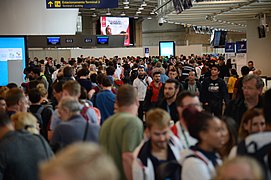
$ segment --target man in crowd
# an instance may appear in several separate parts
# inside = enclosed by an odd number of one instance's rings
[[[148,87],[147,90],[144,102],[144,110],[147,111],[157,106],[159,99],[159,92],[162,87],[163,84],[162,83],[160,80],[160,71],[155,71],[153,74],[153,80]]]
[[[236,122],[239,128],[241,121],[241,119],[244,113],[248,110],[254,108],[262,108],[262,104],[261,95],[260,97],[263,87],[263,83],[260,77],[256,75],[252,74],[244,77],[242,81],[243,87],[242,86],[244,98],[240,98],[235,100],[232,100],[226,108],[224,114],[225,115],[233,118]]]
[[[242,88],[243,84],[242,82],[244,77],[248,75],[249,73],[249,68],[247,66],[243,66],[241,69],[241,71],[242,77],[238,78],[236,82],[235,83],[234,87],[233,98],[231,99],[235,99],[244,98],[243,94],[243,90]]]
[[[168,79],[165,84],[163,94],[164,92],[164,97],[163,99],[158,106],[159,107],[165,110],[170,114],[171,118],[174,122],[177,122],[179,118],[178,115],[177,111],[176,102],[175,101],[180,89],[179,86],[179,82],[175,79]]]
[[[73,80],[68,80],[70,81],[65,82],[62,87],[62,97],[69,96],[75,99],[79,102],[79,98],[81,93],[81,87],[79,83],[77,81]],[[88,117],[88,121],[89,121],[95,124],[98,124],[98,120],[94,110],[92,108],[88,108],[86,112],[86,116]],[[59,113],[54,113],[53,116],[51,126],[51,130],[55,131],[54,130],[61,122],[60,118],[58,114]],[[85,108],[83,107],[85,106],[81,104],[81,109]]]
[[[200,95],[201,89],[201,83],[197,80],[196,79],[196,75],[194,71],[190,71],[188,76],[188,80],[184,83],[184,89],[192,93],[197,95],[198,96]]]
[[[22,90],[18,88],[14,88],[9,90],[8,90],[5,98],[6,104],[7,106],[6,111],[9,116],[16,113],[17,112],[27,112],[28,107],[29,107],[28,101],[24,94],[23,90]]]
[[[56,151],[66,146],[75,142],[81,141],[85,141],[98,142],[99,125],[91,123],[92,122],[86,122],[86,121],[80,113],[81,109],[81,104],[75,99],[69,96],[67,96],[62,98],[59,104],[58,111],[62,121],[62,123],[57,126],[53,133],[53,136],[51,142],[54,151]]]
[[[179,143],[178,139],[170,136],[170,115],[164,110],[157,108],[158,109],[153,109],[147,112],[146,119],[147,130],[149,138],[143,145],[140,149],[137,155],[137,159],[133,166],[133,179],[142,179],[142,177],[146,177],[146,179],[159,179],[158,173],[160,173],[158,169],[161,164],[168,162],[172,160],[178,160],[180,157],[180,152],[182,148]],[[178,170],[170,175],[169,179],[180,179],[180,173]]]
[[[264,132],[252,134],[245,138],[246,139],[237,146],[237,151],[236,155],[248,155],[256,159],[262,166],[264,173],[265,177],[264,179],[268,180],[271,179],[271,173],[270,160],[271,142],[270,138],[271,134],[271,100],[270,102],[271,96],[271,89],[270,89],[264,94],[263,101],[263,108],[265,119],[266,127]],[[254,79],[251,79],[252,75],[247,75],[249,76],[245,77],[243,82],[244,92],[245,98],[246,96],[245,90],[246,91],[248,91],[249,87],[250,87],[250,91],[255,91],[257,90],[253,88],[256,88],[258,89],[256,81],[258,80]],[[255,85],[253,86],[249,86],[246,82],[253,83],[249,85]],[[252,80],[254,82],[248,82]]]
[[[19,131],[15,131],[11,121],[7,114],[3,112],[0,112],[0,150],[1,148],[0,155],[0,179],[7,180],[38,180],[38,165],[43,161],[47,160],[51,158],[53,154],[49,146],[45,140],[39,135],[34,135],[24,130]]]
[[[188,91],[183,91],[178,95],[176,99],[177,109],[179,117],[179,119],[171,129],[175,136],[177,136],[179,139],[184,148],[188,148],[191,146],[196,144],[197,142],[197,140],[189,135],[189,133],[187,129],[187,127],[184,120],[182,116],[182,113],[184,109],[190,107],[194,107],[200,111],[202,110],[201,104],[199,98],[194,94]]]
[[[224,77],[230,77],[230,74],[229,69],[225,63],[225,61],[224,57],[220,56],[218,59],[218,63],[220,70],[219,77],[224,80]]]
[[[143,119],[143,111],[144,101],[146,94],[147,88],[150,84],[152,82],[152,78],[147,75],[146,74],[145,69],[144,71],[144,66],[140,65],[138,68],[138,76],[133,82],[133,87],[136,88],[137,92],[137,96],[139,101],[138,116],[142,121]]]
[[[102,80],[102,91],[97,94],[96,101],[96,105],[99,110],[100,110],[101,114],[101,125],[103,124],[106,119],[112,115],[113,115],[114,111],[114,105],[116,96],[112,91],[112,83],[108,77],[104,77]]]
[[[104,147],[107,152],[113,159],[120,173],[120,179],[123,180],[128,179],[128,180],[132,179],[132,172],[133,152],[138,145],[141,141],[143,137],[143,127],[142,122],[137,116],[138,108],[139,104],[137,99],[137,95],[133,86],[127,84],[120,87],[117,93],[116,101],[118,108],[118,112],[106,120],[101,128],[100,132],[99,139],[100,144]]]
[[[221,78],[219,78],[220,69],[218,65],[213,65],[211,68],[211,77],[206,78],[203,80],[202,87],[202,92],[200,96],[202,102],[205,109],[216,116],[220,117],[222,115],[223,101],[223,99],[226,105],[227,105],[229,101],[228,93],[226,84],[225,83]]]

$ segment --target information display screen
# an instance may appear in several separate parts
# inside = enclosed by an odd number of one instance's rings
[[[10,61],[22,61],[22,62],[18,64],[22,64],[20,72],[23,73],[23,69],[25,68],[26,64],[26,39],[25,37],[15,36],[10,36],[12,37],[6,36],[0,36],[0,82],[0,86],[4,86],[8,84],[9,82],[9,69],[14,69],[14,70],[18,67],[9,67],[9,64],[15,64]]]
[[[173,41],[160,41],[159,44],[159,55],[162,56],[166,56],[170,57],[171,56],[175,56],[175,42]]]

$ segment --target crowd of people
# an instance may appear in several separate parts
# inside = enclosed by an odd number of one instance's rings
[[[50,57],[40,60],[36,58],[29,60],[24,71],[26,81],[19,85],[11,82],[5,86],[0,86],[0,179],[16,180],[21,179],[34,180],[38,179],[47,180],[60,179],[67,180],[76,179],[103,180],[107,179],[162,180],[197,180],[256,179],[263,180],[271,178],[271,139],[271,90],[264,91],[264,84],[260,76],[261,71],[254,67],[253,61],[249,61],[247,66],[242,66],[240,78],[230,59],[226,63],[223,54],[216,56],[206,55],[198,56],[191,53],[191,56],[161,57],[157,56],[149,57],[102,57],[98,58],[81,56],[76,59],[72,58],[66,60],[62,57],[59,64]]]

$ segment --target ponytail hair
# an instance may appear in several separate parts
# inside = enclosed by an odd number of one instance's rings
[[[189,133],[192,137],[196,139],[200,142],[201,140],[199,134],[202,131],[207,131],[209,124],[207,123],[215,117],[210,114],[210,113],[198,111],[197,109],[193,107],[189,107],[189,108],[184,109],[182,116],[187,126]]]

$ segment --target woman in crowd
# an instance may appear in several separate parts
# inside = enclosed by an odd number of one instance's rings
[[[221,148],[225,143],[225,138],[222,129],[222,121],[216,117],[215,117],[208,113],[204,112],[200,112],[193,108],[188,108],[183,111],[183,117],[187,125],[188,130],[191,136],[197,139],[198,143],[194,146],[192,146],[188,149],[181,152],[182,175],[182,180],[197,180],[199,179],[204,180],[208,180],[212,179],[215,175],[215,167],[221,164],[222,162],[216,150]]]
[[[225,144],[221,147],[223,148],[218,149],[218,151],[222,159],[225,159],[229,154],[231,150],[237,143],[238,135],[236,122],[231,118],[229,117],[224,117],[220,120],[222,120],[222,128],[225,138]]]
[[[259,132],[263,132],[265,129],[265,119],[263,115],[263,111],[261,109],[253,108],[255,109],[251,109],[245,112],[242,118],[239,130],[239,136],[240,140],[244,140],[248,135]]]
[[[231,69],[230,74],[231,74],[227,84],[228,90],[229,98],[232,99],[234,88],[235,83],[238,77],[238,75],[236,69]]]
[[[33,134],[39,134],[39,125],[35,116],[30,113],[26,112],[17,112],[17,113],[11,116],[11,120],[12,120],[14,124],[15,130],[25,130]]]

